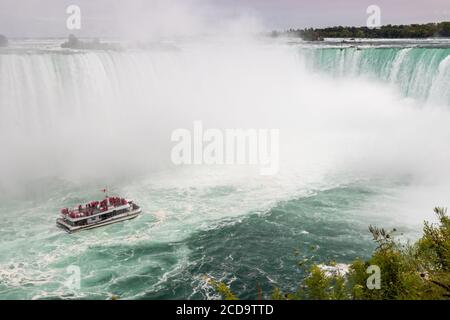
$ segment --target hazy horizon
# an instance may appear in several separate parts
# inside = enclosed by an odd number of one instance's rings
[[[171,36],[200,34],[212,32],[254,32],[312,27],[345,26],[365,26],[367,15],[366,10],[369,5],[376,4],[381,8],[381,24],[405,24],[438,22],[450,20],[450,5],[448,0],[431,0],[427,2],[400,0],[391,1],[385,0],[343,0],[334,2],[323,0],[282,0],[278,1],[264,0],[216,0],[174,0],[170,1],[152,0],[148,1],[132,0],[125,2],[117,0],[112,1],[100,0],[93,1],[83,0],[43,0],[38,2],[29,0],[3,0],[0,4],[0,33],[12,38],[17,37],[64,37],[71,33],[84,37],[118,37],[138,39]],[[67,30],[66,25],[67,14],[65,9],[70,5],[78,5],[81,9],[82,26],[80,30]]]

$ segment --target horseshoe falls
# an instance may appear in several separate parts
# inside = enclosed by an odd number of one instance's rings
[[[366,76],[394,85],[404,95],[434,104],[450,105],[450,53],[449,48],[395,47],[357,48],[334,48],[306,49],[304,53],[312,69],[322,70],[336,77],[351,77]]]
[[[257,299],[259,286],[264,297],[269,298],[274,286],[286,291],[295,289],[304,272],[297,261],[313,256],[312,261],[348,263],[357,257],[369,257],[374,246],[367,228],[369,224],[400,229],[405,238],[414,240],[420,235],[423,219],[433,221],[433,206],[450,206],[450,158],[450,42],[443,41],[438,47],[409,41],[394,45],[378,44],[358,47],[263,39],[222,39],[182,40],[145,49],[124,46],[123,50],[82,50],[60,49],[63,39],[13,40],[8,48],[0,48],[0,216],[0,299],[109,299],[114,296],[124,299],[210,299],[219,297],[207,282],[211,277],[224,282],[242,299]],[[180,127],[191,131],[196,120],[201,120],[205,129],[278,129],[280,133],[279,150],[280,172],[270,176],[260,176],[258,167],[250,165],[174,165],[171,160],[172,132]],[[144,209],[137,219],[67,235],[54,225],[60,209],[99,198],[105,185],[113,193],[133,199]],[[80,287],[68,286],[74,270],[79,270]]]

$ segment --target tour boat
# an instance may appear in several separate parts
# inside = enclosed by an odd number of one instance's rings
[[[93,201],[84,205],[80,205],[77,207],[72,209],[66,208],[61,209],[61,216],[56,221],[57,226],[70,233],[82,230],[90,229],[106,225],[135,218],[141,213],[141,208],[131,200],[118,197],[110,197],[106,196],[104,200],[100,201]]]

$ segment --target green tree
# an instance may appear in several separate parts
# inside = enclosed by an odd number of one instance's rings
[[[278,288],[273,289],[272,299],[290,299],[337,300],[344,299],[367,300],[387,299],[392,300],[433,300],[450,299],[450,219],[447,215],[447,210],[442,208],[435,208],[434,211],[438,219],[437,225],[424,221],[423,236],[414,244],[405,244],[395,239],[396,230],[387,231],[382,228],[368,226],[370,231],[377,246],[370,258],[366,260],[357,259],[350,265],[348,274],[326,272],[317,264],[312,265],[307,276],[300,284],[296,292],[284,293]],[[367,286],[368,275],[367,270],[369,266],[378,266],[381,273],[381,284],[379,289],[372,289]],[[226,285],[221,284],[215,286],[225,299],[235,299],[236,297]],[[304,266],[304,261],[300,264]]]

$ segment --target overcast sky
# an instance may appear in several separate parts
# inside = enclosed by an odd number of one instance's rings
[[[279,0],[0,0],[0,33],[12,37],[46,37],[65,36],[71,32],[83,36],[115,36],[119,37],[132,36],[138,38],[154,35],[192,34],[207,30],[211,31],[228,29],[249,31],[342,25],[365,25],[367,17],[366,8],[373,3],[381,8],[381,24],[401,24],[450,21],[450,0]],[[82,28],[78,31],[72,32],[66,28],[66,8],[70,5],[78,5],[81,9]]]

